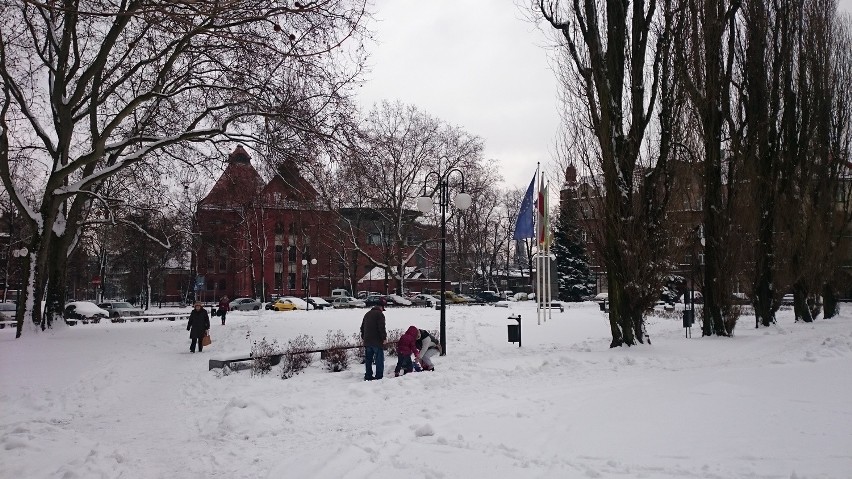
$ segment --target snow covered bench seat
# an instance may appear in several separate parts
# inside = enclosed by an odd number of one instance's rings
[[[1,329],[5,328],[8,324],[9,327],[16,327],[17,323],[13,320],[3,320],[1,321],[0,322],[0,329]]]

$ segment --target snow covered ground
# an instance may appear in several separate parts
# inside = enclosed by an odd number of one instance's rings
[[[654,345],[609,350],[608,324],[595,303],[575,304],[538,326],[533,303],[512,303],[508,309],[483,306],[451,306],[448,310],[448,356],[436,359],[436,371],[363,383],[363,366],[356,363],[345,373],[325,373],[318,358],[305,373],[284,381],[277,374],[252,378],[247,370],[224,376],[206,367],[209,357],[249,351],[251,340],[265,337],[283,343],[299,334],[311,334],[320,346],[328,329],[356,333],[364,310],[229,313],[226,327],[212,321],[213,344],[202,353],[190,354],[185,322],[168,322],[77,325],[15,339],[10,327],[0,331],[0,476],[6,478],[490,478],[851,478],[852,474],[852,313],[848,304],[839,318],[807,324],[794,324],[790,310],[781,312],[778,326],[754,330],[752,317],[743,317],[733,338],[699,338],[685,339],[679,318],[650,317],[648,328]],[[388,328],[438,329],[438,311],[412,308],[387,310]],[[523,348],[505,341],[509,314],[523,315]],[[392,370],[396,358],[386,358],[386,370]]]

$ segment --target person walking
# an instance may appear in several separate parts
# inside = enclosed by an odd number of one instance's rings
[[[230,310],[229,303],[229,299],[227,295],[223,295],[218,304],[217,315],[221,317],[221,324],[225,326],[226,317],[226,313]]]
[[[365,372],[364,381],[370,381],[376,379],[382,379],[384,370],[384,344],[387,338],[385,322],[384,309],[381,305],[377,305],[372,308],[364,315],[360,329],[361,336],[365,350]],[[375,361],[375,375],[372,367]]]
[[[198,345],[198,352],[202,352],[203,349],[202,338],[207,335],[210,327],[210,320],[206,309],[204,309],[201,302],[195,302],[193,310],[190,314],[187,326],[187,331],[190,331],[190,337],[191,341],[190,350],[193,354],[195,352],[196,342]]]
[[[427,331],[421,329],[419,332],[419,337],[415,343],[416,350],[415,357],[416,362],[426,371],[434,371],[434,365],[431,360],[431,357],[441,352],[441,348],[438,340]]]
[[[395,376],[398,377],[401,371],[405,374],[413,372],[414,369],[411,356],[416,351],[416,341],[419,337],[419,329],[415,326],[410,326],[406,332],[399,338],[397,345],[397,354],[398,360],[395,369]]]

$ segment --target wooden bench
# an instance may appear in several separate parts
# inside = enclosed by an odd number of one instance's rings
[[[348,345],[334,348],[318,349],[302,351],[296,351],[292,353],[288,352],[279,352],[264,356],[270,359],[270,364],[275,365],[279,364],[282,357],[288,354],[309,354],[320,353],[320,359],[326,359],[329,349],[346,349],[344,350],[363,348],[363,345]],[[213,358],[208,360],[208,371],[219,368],[230,367],[232,363],[251,361],[254,359],[249,352],[248,354],[235,354]],[[385,347],[395,344],[395,342],[385,343]]]
[[[4,329],[7,325],[13,328],[17,326],[17,322],[13,320],[3,320],[1,321],[0,322],[0,329]]]
[[[146,322],[150,322],[156,320],[167,320],[172,321],[188,319],[190,313],[168,313],[164,314],[135,316],[125,316],[113,318],[109,318],[112,323],[121,322],[132,321],[137,322],[141,321]]]

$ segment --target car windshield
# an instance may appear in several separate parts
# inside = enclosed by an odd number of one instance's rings
[[[112,303],[112,307],[115,308],[132,308],[131,304],[130,304],[126,302],[115,302],[117,303]]]

